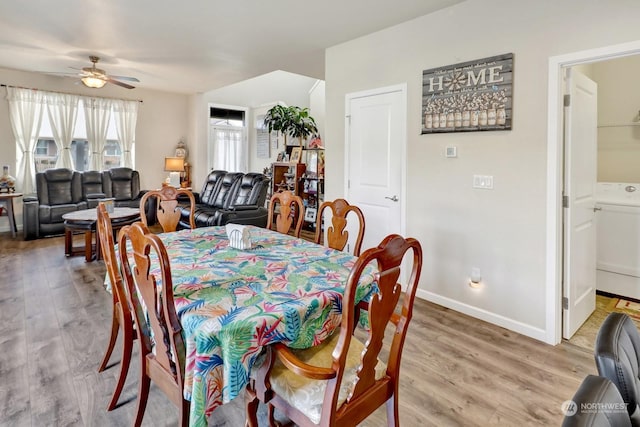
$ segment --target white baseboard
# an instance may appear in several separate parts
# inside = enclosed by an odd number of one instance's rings
[[[442,296],[429,291],[418,289],[415,295],[421,298],[445,307],[482,320],[513,331],[540,341],[546,342],[547,334],[545,330],[499,315],[495,313]]]

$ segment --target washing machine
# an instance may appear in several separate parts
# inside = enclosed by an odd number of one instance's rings
[[[602,182],[597,183],[596,194],[597,266],[597,282],[596,286],[598,290],[622,296],[640,299],[640,183],[623,183]]]

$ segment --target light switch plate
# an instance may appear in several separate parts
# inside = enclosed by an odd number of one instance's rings
[[[449,158],[453,158],[457,157],[457,147],[453,146],[447,146],[445,152],[445,157]]]

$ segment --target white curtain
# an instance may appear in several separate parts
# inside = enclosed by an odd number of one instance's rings
[[[26,195],[35,192],[35,164],[33,155],[38,138],[38,134],[40,127],[43,109],[43,93],[36,90],[7,87],[8,96],[10,121],[16,142],[17,148],[17,176],[18,186],[22,183],[22,190]]]
[[[133,168],[133,161],[132,152],[135,141],[135,129],[136,127],[139,102],[137,101],[113,100],[113,110],[115,114],[116,122],[116,130],[123,154],[123,165],[126,167]]]
[[[103,98],[83,98],[87,136],[90,152],[90,160],[91,170],[96,170],[98,171],[103,169],[103,154],[106,143],[108,126],[111,114],[112,100]]]
[[[235,172],[246,172],[246,166],[243,154],[243,128],[216,127],[211,128],[212,135],[213,147],[212,153],[213,155],[213,169],[217,169]]]
[[[75,95],[58,93],[46,93],[45,97],[51,129],[59,153],[56,164],[56,168],[63,168],[75,169],[73,158],[71,154],[71,148],[78,110],[79,97]]]

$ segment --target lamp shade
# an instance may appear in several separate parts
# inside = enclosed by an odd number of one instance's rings
[[[165,157],[165,168],[164,166],[165,171],[179,172],[183,172],[184,170],[184,158],[178,157]]]

